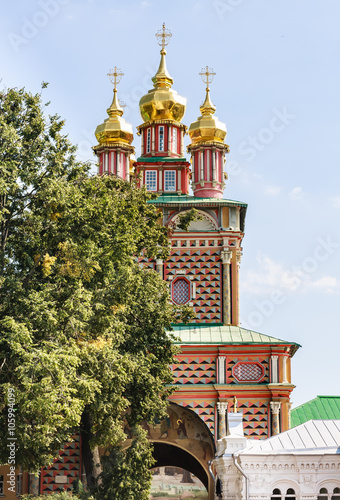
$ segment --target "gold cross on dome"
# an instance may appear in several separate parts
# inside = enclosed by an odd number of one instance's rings
[[[120,69],[118,69],[115,65],[114,70],[110,70],[110,71],[108,74],[109,77],[111,82],[114,86],[114,89],[116,89],[117,85],[120,82],[121,78],[124,74],[125,73],[122,73]]]
[[[169,44],[169,40],[172,36],[171,31],[165,28],[165,23],[163,23],[162,30],[160,30],[157,32],[155,36],[157,37],[158,43],[162,48],[163,51],[164,49],[164,47]]]
[[[213,70],[213,69],[206,66],[205,70],[204,67],[201,72],[199,74],[206,85],[207,90],[209,88],[209,84],[213,81],[213,79],[216,74]]]

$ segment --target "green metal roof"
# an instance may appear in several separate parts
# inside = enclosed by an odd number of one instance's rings
[[[204,204],[205,206],[209,203],[215,205],[235,205],[245,207],[247,207],[247,204],[243,202],[213,197],[206,197],[206,198],[187,195],[182,195],[162,194],[157,198],[149,201],[153,204],[160,204],[164,205],[168,204],[179,205],[187,204],[188,205],[195,205]]]
[[[340,419],[340,396],[317,396],[316,398],[291,410],[291,427],[295,427],[310,420],[333,420]]]
[[[297,350],[300,345],[293,342],[289,342],[263,334],[236,326],[231,326],[220,324],[192,324],[188,325],[173,325],[174,334],[182,340],[174,343],[183,345],[194,344],[192,345],[203,344],[205,345],[210,344],[237,344],[271,344],[294,345]]]

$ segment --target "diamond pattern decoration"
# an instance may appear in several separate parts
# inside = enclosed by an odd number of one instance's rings
[[[239,410],[243,411],[244,432],[245,436],[249,437],[254,438],[262,439],[268,437],[268,403],[263,401],[255,400],[249,400],[242,403],[239,399],[238,406]]]
[[[177,304],[186,304],[190,299],[190,283],[184,278],[178,278],[173,282],[172,291],[172,295],[173,301]]]
[[[75,479],[81,479],[80,462],[80,435],[75,436],[73,436],[74,440],[73,442],[65,444],[64,448],[59,451],[59,457],[53,461],[52,465],[41,470],[41,494],[67,490],[68,491],[72,491],[72,484]],[[67,476],[67,484],[59,484],[55,482],[55,476]]]
[[[198,356],[193,357],[178,357],[178,363],[172,365],[172,369],[176,384],[181,384],[185,385],[190,384],[212,384],[216,383],[216,361],[214,357]]]
[[[220,250],[201,248],[180,248],[172,252],[170,257],[165,264],[165,279],[171,276],[174,277],[178,270],[184,270],[187,277],[194,276],[192,282],[196,287],[196,297],[191,297],[190,301],[193,303],[193,307],[196,317],[193,321],[197,323],[214,323],[222,321],[221,302],[222,293],[221,286],[221,265]]]
[[[264,371],[263,367],[259,364],[255,363],[237,363],[233,370],[234,377],[239,381],[258,381],[262,378]]]

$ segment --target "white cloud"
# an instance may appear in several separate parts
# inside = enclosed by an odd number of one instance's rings
[[[333,276],[325,276],[313,282],[312,280],[309,284],[309,288],[319,290],[328,293],[334,293],[337,287],[338,287],[338,283],[337,279]]]
[[[279,195],[282,189],[280,186],[269,185],[264,188],[264,194],[269,195],[267,196],[275,197]]]
[[[276,262],[268,256],[264,254],[259,254],[257,258],[258,267],[255,271],[251,270],[241,275],[241,288],[243,292],[254,295],[265,295],[273,292],[290,293],[298,291],[303,292],[315,291],[322,293],[335,293],[339,288],[339,284],[337,279],[333,276],[328,275],[314,278],[314,274],[319,270],[320,263],[313,257],[308,257],[302,261],[301,265],[297,267],[286,268],[282,262]],[[310,267],[312,263],[314,267]]]
[[[291,200],[294,201],[300,200],[302,199],[304,195],[303,196],[302,188],[300,187],[294,187],[288,194]]]
[[[334,208],[339,209],[340,209],[340,195],[332,198],[331,197],[331,201]]]

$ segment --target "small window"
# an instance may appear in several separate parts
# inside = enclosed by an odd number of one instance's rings
[[[321,488],[319,492],[318,499],[319,500],[328,500],[328,492],[326,488]]]
[[[273,491],[271,498],[271,500],[281,500],[281,493],[280,489],[276,488]]]
[[[191,284],[186,278],[182,277],[174,280],[172,284],[172,298],[173,302],[179,305],[181,304],[185,304],[190,301],[191,295]]]
[[[149,153],[151,149],[151,130],[149,127],[147,130],[147,139],[146,152]]]
[[[164,191],[176,191],[176,171],[165,171],[164,176]]]
[[[159,129],[159,151],[164,151],[164,126],[160,126]]]
[[[3,495],[4,493],[4,478],[2,474],[0,477],[0,495]]]
[[[177,128],[175,127],[173,127],[172,132],[172,148],[173,152],[177,153]]]
[[[285,500],[296,500],[295,492],[294,489],[290,488],[288,488],[285,496]]]
[[[157,172],[155,171],[146,171],[145,174],[145,183],[148,191],[157,191]]]
[[[337,488],[334,488],[332,498],[331,496],[331,500],[340,500],[340,489],[339,487],[335,487]]]
[[[16,495],[22,495],[22,476],[21,472],[18,476],[17,474],[17,480],[16,491]]]

